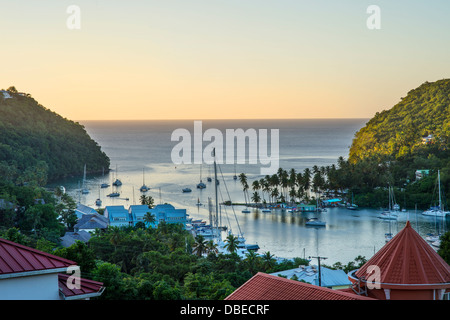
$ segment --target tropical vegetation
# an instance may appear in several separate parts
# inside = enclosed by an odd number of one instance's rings
[[[282,202],[308,202],[324,195],[339,196],[345,201],[350,201],[353,194],[354,202],[360,206],[377,208],[387,206],[388,188],[393,187],[398,203],[407,208],[427,209],[436,202],[437,173],[439,169],[444,202],[450,195],[450,80],[446,79],[431,83],[427,82],[416,89],[412,90],[392,108],[378,113],[362,128],[356,133],[347,159],[339,157],[334,164],[326,166],[307,168],[300,172],[293,168],[288,171],[281,167],[276,174],[259,178],[250,183],[244,173],[239,176],[247,200],[250,185],[253,191],[251,198],[255,204],[262,204]],[[416,172],[422,170],[428,173],[420,179],[416,178]]]
[[[20,184],[35,184],[39,186],[44,186],[49,182],[65,176],[81,175],[85,164],[88,172],[101,173],[103,168],[109,170],[110,161],[106,154],[102,152],[100,147],[87,133],[82,125],[64,118],[39,104],[30,94],[21,93],[14,87],[10,87],[6,91],[12,98],[7,98],[0,92],[0,176],[5,180]]]

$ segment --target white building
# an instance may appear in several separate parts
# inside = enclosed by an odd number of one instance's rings
[[[76,262],[72,261],[0,238],[0,300],[64,300],[87,299],[101,295],[104,289],[102,283],[77,277],[73,273],[69,268],[76,267]]]

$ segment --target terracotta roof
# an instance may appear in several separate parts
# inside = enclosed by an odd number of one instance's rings
[[[263,273],[258,273],[250,279],[226,298],[225,300],[373,300],[370,298],[356,295],[352,293],[339,291],[313,285]]]
[[[436,252],[411,226],[408,220],[406,226],[384,246],[368,261],[359,270],[355,272],[357,278],[368,277],[368,267],[374,265],[380,267],[380,283],[386,287],[390,284],[398,285],[400,284],[411,285],[418,284],[423,285],[450,284],[450,267]]]
[[[86,297],[91,297],[100,295],[103,291],[103,283],[85,279],[80,278],[80,284],[79,289],[70,289],[67,285],[67,281],[71,275],[68,274],[58,274],[58,281],[60,293],[63,295],[66,300],[73,299],[78,299]]]
[[[56,256],[22,245],[0,238],[0,275],[12,274],[16,273],[63,268],[77,264],[75,262]]]

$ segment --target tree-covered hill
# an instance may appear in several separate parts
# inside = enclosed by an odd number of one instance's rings
[[[426,82],[417,88],[409,92],[400,102],[390,109],[378,113],[360,130],[356,134],[350,149],[349,158],[350,162],[355,163],[360,160],[371,158],[378,160],[391,160],[400,159],[413,155],[434,154],[447,150],[450,140],[450,78],[434,82]],[[428,142],[423,142],[422,137],[433,136]]]
[[[18,184],[25,183],[36,183],[43,186],[48,182],[62,177],[82,174],[85,163],[89,172],[101,172],[102,168],[109,169],[110,161],[108,157],[94,140],[90,138],[82,125],[64,118],[41,105],[28,94],[20,93],[13,87],[0,93],[0,177],[5,180],[11,181]]]

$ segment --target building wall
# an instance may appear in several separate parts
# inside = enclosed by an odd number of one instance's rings
[[[52,274],[48,274],[4,279],[0,279],[0,300],[60,300],[57,272]]]

